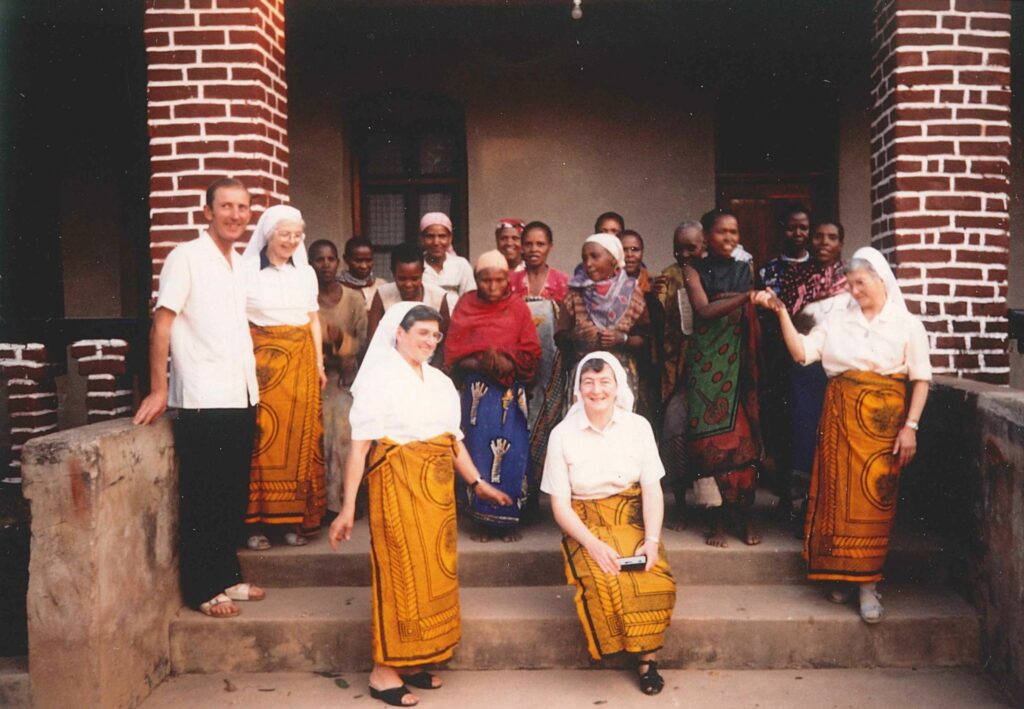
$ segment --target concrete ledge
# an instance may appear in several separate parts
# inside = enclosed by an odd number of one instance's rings
[[[29,663],[33,706],[39,708],[98,707],[126,707],[139,705],[169,672],[167,624],[181,604],[177,564],[177,480],[170,418],[166,416],[150,427],[136,427],[126,418],[73,429],[30,441],[23,451],[24,493],[32,509],[32,541],[28,598]]]

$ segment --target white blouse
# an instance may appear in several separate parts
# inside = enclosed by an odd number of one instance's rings
[[[466,259],[456,255],[448,254],[439,273],[430,263],[426,263],[422,280],[424,284],[440,287],[449,293],[449,305],[452,312],[459,298],[468,292],[476,289],[475,279],[473,269]]]
[[[252,258],[246,260],[249,276],[247,298],[247,313],[249,321],[258,326],[305,325],[310,321],[310,313],[319,311],[317,275],[308,264],[294,264],[290,261],[282,266],[268,265],[261,269],[259,260]]]
[[[855,302],[851,301],[846,308],[832,312],[823,323],[813,328],[808,335],[800,335],[804,348],[806,365],[820,360],[828,376],[833,377],[851,370],[870,371],[885,375],[906,374],[912,381],[930,381],[932,377],[927,334],[921,322],[907,311],[896,307],[889,301],[871,321],[867,320]]]
[[[800,311],[792,316],[794,325],[800,334],[808,334],[813,328],[823,324],[833,312],[846,310],[849,306],[852,297],[848,291],[842,291],[836,295],[809,303],[803,307]]]
[[[373,363],[364,360],[363,367],[381,367],[386,376],[375,376],[374,369],[366,373],[378,384],[356,393],[350,414],[351,440],[377,440],[387,437],[399,444],[427,440],[446,433],[454,434],[457,440],[462,440],[461,421],[461,405],[459,396],[451,380],[439,370],[427,364],[422,365],[422,380],[395,349],[384,354],[388,361]]]
[[[657,483],[665,474],[651,426],[643,416],[616,407],[611,420],[605,430],[597,430],[591,423],[583,409],[571,413],[552,430],[549,439],[541,487],[542,491],[555,497],[582,499],[603,499],[617,494],[638,483],[643,487]]]

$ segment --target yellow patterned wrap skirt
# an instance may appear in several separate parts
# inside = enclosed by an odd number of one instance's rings
[[[315,349],[309,324],[302,326],[250,326],[254,347],[260,398],[257,410],[257,436],[251,461],[250,490],[245,523],[287,524],[299,525],[304,534],[317,533],[326,507],[326,493],[322,441],[321,399]]]
[[[892,452],[897,435],[904,423],[906,407],[906,376],[888,376],[866,371],[849,371],[830,379],[827,387],[810,487],[808,515],[805,525],[805,558],[808,563],[808,579],[865,583],[881,580],[895,514],[900,468]]]
[[[616,576],[605,574],[576,540],[566,536],[562,541],[568,584],[576,586],[575,605],[587,639],[589,653],[593,659],[600,660],[603,656],[619,652],[643,653],[656,651],[662,647],[664,634],[670,623],[676,599],[676,585],[662,546],[658,562],[651,571],[621,572]],[[573,509],[593,534],[618,552],[619,556],[632,556],[644,537],[640,486],[636,485],[617,495],[597,500],[572,500]]]
[[[375,442],[369,455],[367,475],[371,545],[373,658],[375,663],[398,667],[440,662],[449,659],[461,636],[456,544],[457,534],[454,486],[454,436],[447,434],[425,441],[417,441],[399,445],[387,439]]]

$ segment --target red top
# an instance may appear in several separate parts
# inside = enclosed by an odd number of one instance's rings
[[[569,278],[566,274],[550,266],[546,278],[540,297],[561,303],[568,293],[568,286]],[[524,298],[529,295],[527,276],[526,270],[512,272],[509,277],[511,292]]]

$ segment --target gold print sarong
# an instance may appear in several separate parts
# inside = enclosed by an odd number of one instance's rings
[[[367,476],[371,541],[373,658],[376,663],[394,666],[408,666],[439,662],[449,659],[461,635],[456,545],[457,534],[453,474],[454,436],[445,435],[400,445],[386,439],[375,443],[369,456]]]
[[[881,580],[894,519],[900,470],[892,449],[905,417],[906,376],[887,376],[865,371],[851,371],[830,379],[818,432],[818,445],[812,475],[806,524],[804,555],[808,562],[808,579],[866,583]]]
[[[657,564],[650,572],[623,572],[616,576],[605,574],[576,540],[565,536],[563,546],[568,584],[577,586],[575,599],[578,615],[583,626],[591,657],[598,661],[605,655],[625,651],[635,653],[653,652],[662,646],[664,633],[670,623],[676,596],[676,586],[662,546]],[[616,550],[620,556],[631,556],[644,538],[640,487],[636,485],[617,495],[599,500],[572,500],[573,508],[586,526],[596,537]]]
[[[257,416],[257,438],[251,461],[249,502],[246,523],[298,524],[307,535],[317,532],[326,506],[326,491],[324,465],[321,447],[322,429],[320,393],[315,351],[310,326],[285,326],[259,327],[251,325],[260,394]]]

